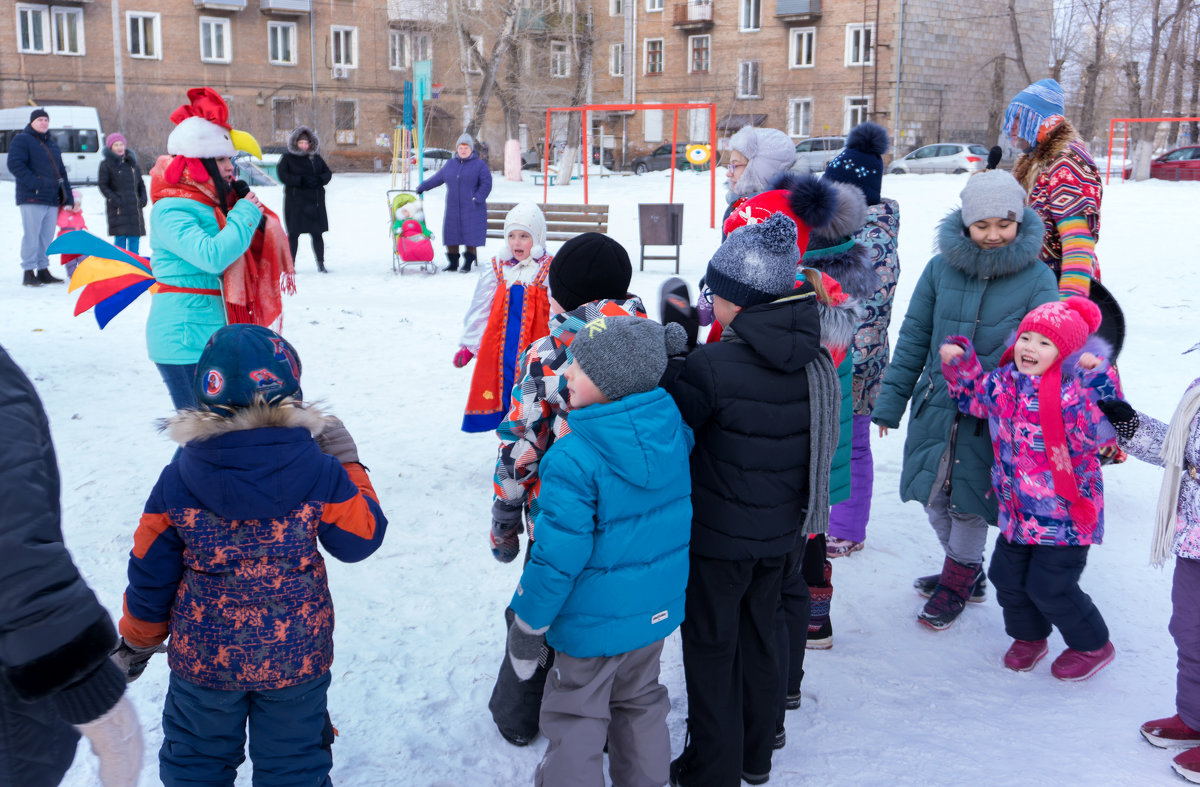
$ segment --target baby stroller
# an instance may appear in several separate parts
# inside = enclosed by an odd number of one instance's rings
[[[433,236],[425,224],[422,203],[414,192],[406,190],[389,190],[387,194],[390,214],[390,231],[393,273],[399,274],[411,267],[430,275],[440,270],[434,262],[434,250],[431,240]]]

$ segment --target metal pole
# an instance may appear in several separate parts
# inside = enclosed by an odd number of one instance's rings
[[[312,96],[311,123],[315,129],[318,125],[317,82],[316,78],[315,25],[315,2],[311,2],[309,13],[310,39],[310,65],[312,89]]]
[[[1109,184],[1111,176],[1111,167],[1113,151],[1113,140],[1115,124],[1115,119],[1110,119],[1110,128],[1108,136],[1107,156],[1105,185]],[[1122,180],[1124,173],[1124,169],[1122,166]]]
[[[673,203],[673,192],[675,176],[677,144],[678,108],[672,110],[673,112],[673,125],[671,151],[671,170],[670,181],[669,202]]]
[[[709,159],[710,173],[710,228],[715,228],[715,210],[716,174],[715,174],[717,155],[716,120],[716,104],[709,104],[710,118],[710,155]]]
[[[583,164],[584,205],[588,205],[588,173],[590,162],[590,152],[587,141],[587,133],[588,127],[587,110],[586,107],[581,109],[581,121],[582,137],[581,141]]]
[[[543,160],[543,204],[547,203],[549,176],[548,166],[549,162],[550,138],[550,132],[551,110],[547,107],[546,114]]]
[[[116,108],[117,112],[117,131],[125,132],[123,63],[122,28],[120,19],[119,0],[113,0],[111,12],[113,40],[114,81]]]

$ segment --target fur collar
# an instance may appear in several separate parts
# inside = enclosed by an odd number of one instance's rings
[[[1020,156],[1015,163],[1012,171],[1013,175],[1029,193],[1041,173],[1061,157],[1071,143],[1078,138],[1078,134],[1072,124],[1065,119],[1030,151]]]
[[[317,155],[320,145],[319,137],[316,130],[304,125],[299,125],[288,136],[286,144],[288,152],[298,156],[306,156],[311,157]],[[308,151],[301,151],[296,144],[300,136],[308,136],[310,146]]]
[[[104,159],[113,162],[114,164],[122,161],[122,159],[126,160],[135,167],[137,166],[137,158],[133,151],[127,147],[123,156],[119,156],[113,152],[111,148],[107,147],[102,152]]]
[[[280,404],[270,405],[262,404],[236,410],[232,416],[205,410],[180,410],[176,415],[158,422],[160,430],[165,431],[173,442],[183,445],[196,441],[204,441],[227,433],[270,427],[286,428],[305,427],[315,437],[323,431],[326,425],[324,412],[317,407],[289,399]]]
[[[962,223],[961,208],[953,210],[940,223],[937,234],[937,249],[951,267],[973,278],[992,278],[1010,275],[1039,262],[1039,255],[1045,229],[1042,220],[1033,209],[1026,207],[1017,237],[1011,244],[997,249],[984,250],[972,241]]]

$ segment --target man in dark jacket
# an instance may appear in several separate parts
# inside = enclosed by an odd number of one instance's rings
[[[23,230],[21,251],[24,286],[35,286],[63,282],[48,271],[49,259],[45,251],[54,238],[58,208],[62,205],[74,205],[72,190],[58,144],[49,133],[49,115],[44,109],[38,108],[31,113],[30,122],[11,142],[6,163],[16,182],[16,202],[21,211]]]
[[[689,744],[670,768],[672,785],[732,787],[743,780],[759,785],[769,779],[780,687],[774,647],[774,618],[788,555],[804,548],[801,536],[808,510],[828,506],[827,497],[810,494],[828,485],[829,462],[837,439],[838,382],[830,357],[821,347],[819,315],[812,288],[793,291],[798,261],[797,227],[789,217],[777,213],[764,222],[743,227],[731,233],[707,266],[706,281],[717,319],[726,327],[720,342],[702,346],[687,356],[677,377],[665,383],[697,440],[691,458],[693,516],[685,618],[681,628],[688,707]]]
[[[0,586],[5,590],[0,596],[0,784],[33,787],[58,784],[73,760],[80,732],[88,736],[101,760],[101,781],[107,787],[136,785],[140,769],[142,746],[139,724],[131,704],[124,697],[126,678],[108,656],[118,641],[110,617],[79,574],[62,542],[59,496],[60,482],[46,415],[32,383],[1,347],[0,352],[0,479]]]

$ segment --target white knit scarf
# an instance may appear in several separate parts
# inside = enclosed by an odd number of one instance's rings
[[[1164,467],[1164,476],[1158,499],[1150,559],[1151,565],[1161,567],[1172,551],[1177,516],[1178,500],[1184,465],[1184,456],[1192,420],[1200,410],[1200,386],[1195,386],[1184,395],[1171,419],[1160,453]]]

